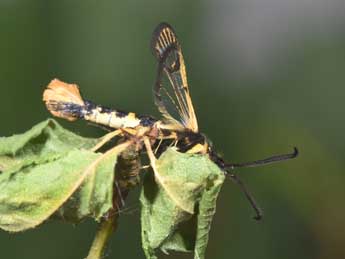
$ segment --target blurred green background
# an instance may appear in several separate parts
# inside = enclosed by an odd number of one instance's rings
[[[345,92],[345,7],[342,1],[233,0],[229,1],[129,1],[34,1],[0,0],[0,136],[6,136],[22,132],[50,116],[41,101],[42,90],[54,78],[79,84],[85,97],[99,103],[126,110],[160,117],[153,103],[151,90],[156,74],[156,64],[149,48],[151,33],[158,22],[167,21],[173,25],[182,43],[192,95],[200,127],[229,162],[240,162],[263,158],[273,154],[291,152],[294,145],[300,149],[300,156],[296,160],[254,169],[245,169],[237,171],[247,183],[265,212],[264,220],[256,223],[252,218],[253,212],[238,187],[229,181],[224,184],[218,203],[207,252],[208,258],[287,258],[345,258],[345,136],[344,102]],[[90,220],[74,226],[58,222],[48,222],[36,229],[17,234],[0,233],[0,258],[51,259],[85,258],[97,225]],[[106,258],[144,258],[140,242],[138,190],[129,197],[127,212],[123,213],[118,231],[113,238]],[[69,123],[59,120],[64,126],[84,136],[101,136],[105,132],[81,122]],[[191,258],[191,255],[173,255],[168,258]]]

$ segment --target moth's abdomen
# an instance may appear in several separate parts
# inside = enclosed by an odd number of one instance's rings
[[[155,120],[154,120],[149,117],[140,117],[133,113],[128,113],[104,107],[93,103],[82,98],[77,85],[65,83],[57,79],[53,79],[50,83],[45,91],[44,90],[43,99],[47,108],[53,115],[70,121],[74,121],[78,119],[83,119],[98,124],[114,128],[136,127],[140,125],[145,126],[151,126],[147,124],[153,124]]]
[[[93,123],[104,125],[113,128],[125,128],[129,127],[133,128],[141,125],[141,120],[135,113],[119,111],[108,108],[98,105],[96,105],[89,101],[85,101],[84,115],[84,119],[88,121],[95,122]]]

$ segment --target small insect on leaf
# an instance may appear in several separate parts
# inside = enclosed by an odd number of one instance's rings
[[[216,152],[215,148],[204,134],[200,132],[187,81],[187,74],[181,46],[173,27],[166,23],[161,23],[155,29],[152,38],[152,49],[157,61],[157,75],[153,90],[155,103],[163,118],[158,120],[150,116],[115,109],[96,104],[83,98],[76,84],[70,84],[54,79],[48,85],[43,94],[43,100],[48,110],[52,115],[69,121],[84,120],[112,131],[100,139],[83,138],[65,130],[51,119],[39,124],[24,134],[0,139],[0,228],[10,231],[20,231],[37,226],[52,216],[75,223],[86,217],[92,217],[101,222],[99,231],[95,238],[87,259],[98,259],[103,256],[105,246],[111,234],[116,228],[117,218],[131,189],[140,183],[141,155],[147,156],[151,173],[146,174],[141,194],[142,245],[147,258],[155,259],[157,250],[164,252],[173,251],[194,252],[194,259],[204,259],[211,222],[215,212],[216,199],[226,176],[240,187],[256,214],[255,219],[261,219],[262,213],[249,191],[234,170],[238,168],[260,166],[296,158],[298,154],[296,147],[293,153],[277,155],[255,161],[240,163],[228,163]],[[98,149],[106,150],[105,153],[97,153]]]
[[[37,226],[53,215],[75,223],[88,216],[92,217],[98,220],[112,207],[113,194],[114,165],[117,155],[116,150],[111,154],[103,159],[101,163],[96,163],[103,158],[102,154],[89,151],[99,140],[80,137],[64,129],[51,119],[37,125],[25,133],[5,138],[0,138],[0,166],[3,170],[0,174],[0,228],[13,232],[21,231]]]

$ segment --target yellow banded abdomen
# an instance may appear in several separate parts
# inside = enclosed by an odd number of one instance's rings
[[[113,128],[126,128],[128,127],[133,128],[139,126],[141,123],[141,119],[136,116],[135,113],[129,113],[113,110],[99,106],[93,107],[92,108],[86,104],[84,119],[88,121],[95,122],[93,123],[104,125]]]

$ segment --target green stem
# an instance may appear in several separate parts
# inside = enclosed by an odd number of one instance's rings
[[[101,259],[103,255],[105,247],[111,235],[116,229],[117,226],[116,221],[117,218],[118,217],[114,216],[109,219],[102,222],[101,222],[97,233],[95,237],[91,247],[88,255],[86,259]]]

